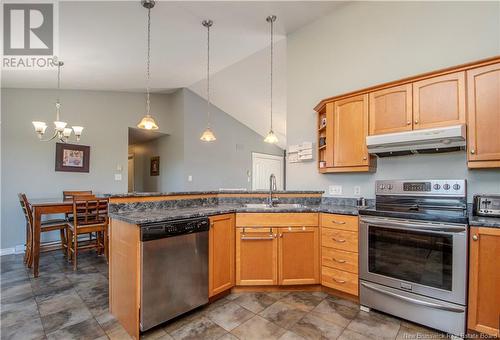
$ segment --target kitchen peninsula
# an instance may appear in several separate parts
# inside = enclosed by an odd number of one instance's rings
[[[323,198],[321,191],[279,191],[272,193],[277,203],[271,208],[265,203],[269,198],[269,193],[262,191],[208,191],[204,192],[154,193],[110,195],[110,310],[132,336],[138,339],[140,332],[146,328],[146,322],[142,320],[141,309],[145,300],[143,275],[146,267],[156,260],[150,260],[145,263],[143,257],[145,253],[142,240],[146,230],[175,221],[209,218],[210,224],[208,235],[208,283],[207,296],[212,300],[229,293],[234,286],[256,289],[263,286],[268,290],[291,289],[295,284],[306,290],[322,290],[320,283],[354,299],[357,295],[357,240],[358,210],[355,199]],[[337,251],[337,255],[346,258],[339,268],[325,263],[325,270],[321,271],[320,224],[326,227],[323,232],[330,236],[349,239],[339,245],[344,249],[324,248],[330,251]],[[195,252],[203,252],[202,248],[196,248]],[[332,280],[334,275],[343,279]],[[187,249],[185,245],[178,252]]]

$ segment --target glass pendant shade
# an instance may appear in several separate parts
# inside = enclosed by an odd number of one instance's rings
[[[200,140],[204,141],[205,142],[211,142],[216,140],[216,138],[213,132],[210,128],[211,127],[207,127],[203,132],[200,138]]]
[[[62,133],[64,137],[69,138],[71,136],[72,130],[71,128],[64,128],[64,129]]]
[[[272,144],[276,144],[278,142],[278,138],[277,137],[271,129],[265,138],[264,141],[264,142]]]
[[[81,126],[72,126],[72,128],[76,137],[77,141],[79,141],[82,133],[82,130],[85,128]]]
[[[35,129],[35,132],[38,134],[39,138],[42,138],[42,136],[45,132],[47,128],[47,126],[45,122],[39,121],[33,121],[32,123]]]
[[[159,129],[159,128],[153,117],[150,115],[145,115],[147,116],[143,117],[139,124],[136,126],[139,128],[149,130],[155,130]]]
[[[55,129],[60,132],[62,132],[66,127],[67,123],[62,121],[54,121]]]

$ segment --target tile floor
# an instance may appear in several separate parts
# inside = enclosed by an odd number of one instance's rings
[[[359,310],[359,306],[349,301],[332,297],[320,292],[241,293],[232,294],[207,306],[194,311],[185,316],[156,328],[144,334],[143,339],[343,339],[407,339],[440,338],[441,334],[386,315],[374,312],[366,313]],[[79,270],[73,273],[71,265],[67,263],[60,252],[42,254],[39,278],[33,279],[22,263],[22,255],[10,255],[1,257],[1,339],[129,339],[127,333],[108,311],[108,268],[102,257],[96,257],[94,253],[83,253],[79,258]]]

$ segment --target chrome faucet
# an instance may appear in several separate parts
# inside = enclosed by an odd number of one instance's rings
[[[271,174],[269,180],[270,184],[268,201],[268,205],[269,207],[273,207],[277,202],[277,198],[273,198],[273,191],[276,191],[277,189],[276,182],[276,178],[274,174]]]

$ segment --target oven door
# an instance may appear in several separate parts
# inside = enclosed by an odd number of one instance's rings
[[[428,223],[420,221],[387,218],[361,217],[360,222],[360,278],[387,286],[430,297],[459,304],[466,305],[467,251],[467,226],[459,224]]]

